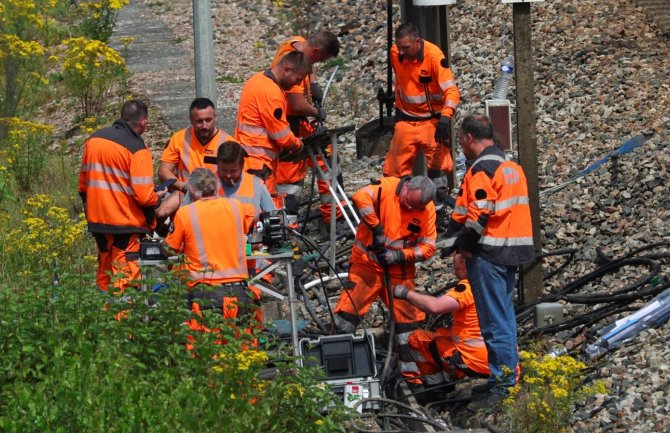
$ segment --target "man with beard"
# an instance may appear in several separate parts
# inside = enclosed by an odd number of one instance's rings
[[[225,141],[219,148],[217,154],[217,174],[219,181],[218,191],[217,196],[222,197],[235,198],[245,205],[253,206],[254,210],[254,219],[257,220],[261,212],[276,210],[275,204],[261,179],[254,175],[243,171],[245,160],[247,154],[240,144],[234,141]]]
[[[195,168],[206,168],[216,174],[216,156],[218,148],[223,142],[233,138],[224,131],[216,127],[216,110],[213,102],[206,98],[196,98],[191,104],[189,109],[191,126],[175,133],[171,138],[161,157],[158,175],[162,182],[174,178],[178,179],[170,189],[187,193],[187,180]]]
[[[270,194],[276,194],[276,180],[275,175],[280,150],[285,149],[294,152],[299,151],[303,146],[302,142],[291,130],[286,116],[287,102],[285,92],[304,80],[305,76],[312,70],[308,57],[299,50],[287,54],[274,66],[252,76],[243,87],[240,98],[235,135],[236,140],[240,142],[247,153],[245,171],[258,176],[263,179]]]

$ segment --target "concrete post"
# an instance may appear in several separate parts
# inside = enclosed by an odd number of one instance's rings
[[[211,99],[216,105],[217,97],[212,25],[211,18],[211,7],[210,0],[193,0],[193,21],[194,37],[196,97],[205,97]]]
[[[519,147],[519,161],[527,177],[532,221],[533,225],[533,238],[536,255],[540,255],[542,251],[540,215],[537,146],[533,68],[531,33],[531,3],[513,3],[514,42],[515,52],[515,73],[517,97],[517,131]],[[524,267],[521,281],[523,290],[521,296],[525,302],[534,301],[542,295],[543,287],[543,272],[540,259]]]

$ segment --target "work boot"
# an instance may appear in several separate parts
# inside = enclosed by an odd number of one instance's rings
[[[478,395],[485,394],[491,391],[491,390],[494,386],[494,382],[487,381],[485,383],[473,386],[471,389],[471,395]]]
[[[476,411],[492,411],[497,409],[502,403],[502,401],[508,396],[505,394],[500,392],[496,392],[496,389],[492,389],[489,393],[481,395],[481,394],[467,406],[469,410]]]

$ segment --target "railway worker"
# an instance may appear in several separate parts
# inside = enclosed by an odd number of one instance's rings
[[[206,98],[196,98],[191,104],[189,110],[189,118],[191,126],[177,131],[171,138],[161,156],[158,174],[161,181],[165,181],[173,178],[178,179],[170,189],[185,192],[187,191],[187,179],[195,168],[204,167],[215,173],[216,169],[216,158],[218,147],[225,141],[233,139],[230,135],[216,126],[216,110],[213,102]]]
[[[236,199],[217,197],[218,182],[215,175],[207,168],[195,168],[188,179],[189,194],[195,201],[180,208],[176,213],[172,230],[165,240],[166,245],[176,252],[183,253],[185,258],[184,264],[179,268],[186,271],[186,282],[191,309],[197,314],[204,309],[221,309],[224,318],[229,319],[232,326],[244,328],[249,334],[259,325],[256,318],[259,311],[259,302],[249,288],[246,281],[249,276],[247,271],[245,235],[253,223],[253,212],[249,206],[244,206]],[[207,330],[199,323],[193,319],[188,324],[193,330]]]
[[[205,167],[216,173],[216,156],[218,148],[222,142],[232,139],[230,135],[216,126],[216,110],[213,102],[207,98],[195,98],[189,108],[189,118],[191,126],[177,131],[171,138],[161,156],[158,174],[161,181],[176,179],[176,181],[169,189],[178,193],[169,196],[156,212],[157,219],[162,220],[173,215],[180,206],[185,194],[188,193],[187,180],[194,168]]]
[[[418,29],[413,23],[404,23],[395,30],[395,42],[390,51],[391,64],[395,73],[395,125],[390,147],[385,160],[383,171],[385,176],[401,177],[410,174],[419,148],[424,150],[429,177],[435,182],[438,193],[438,201],[444,201],[448,192],[449,173],[453,170],[449,138],[451,121],[460,102],[460,94],[452,72],[441,49],[432,43],[420,38]]]
[[[394,288],[394,296],[398,299],[404,299],[422,311],[434,315],[453,314],[453,322],[449,328],[440,328],[433,332],[421,329],[415,331],[409,336],[408,343],[412,356],[418,367],[426,391],[422,399],[426,403],[439,398],[446,389],[442,385],[466,377],[489,376],[487,352],[479,326],[475,303],[470,284],[467,279],[465,259],[462,255],[456,254],[453,259],[454,273],[459,280],[456,286],[438,298],[409,290],[406,286],[399,285]]]
[[[304,80],[285,92],[287,101],[287,119],[293,133],[300,138],[304,138],[314,133],[316,129],[316,122],[325,122],[326,114],[322,107],[323,92],[317,81],[313,70]],[[274,67],[286,53],[299,51],[305,54],[313,65],[337,56],[340,48],[337,36],[329,32],[321,31],[312,35],[307,39],[300,36],[295,36],[280,44],[272,63]],[[312,160],[307,159],[297,162],[279,161],[277,165],[276,179],[278,193],[283,194],[285,207],[288,213],[297,214],[307,167],[312,165]],[[331,196],[326,181],[319,178],[317,184],[321,203],[320,208],[322,220],[326,225],[330,222],[331,212]],[[326,172],[324,163],[319,156],[318,160],[322,171]],[[341,212],[338,207],[336,216],[341,216]],[[309,121],[310,117],[316,121]]]
[[[353,333],[373,302],[379,297],[388,307],[390,286],[402,285],[413,291],[416,272],[415,263],[429,259],[436,251],[435,207],[432,201],[435,193],[435,187],[432,181],[424,176],[402,178],[386,177],[357,191],[353,196],[352,200],[362,218],[358,228],[350,259],[349,280],[338,301],[335,311],[335,326],[343,333]],[[411,357],[407,343],[408,338],[412,331],[416,330],[425,317],[424,313],[407,301],[399,299],[394,302],[395,336],[398,349],[401,373],[407,377],[414,378],[418,377],[418,369]]]
[[[522,168],[517,164],[506,159],[505,153],[494,144],[492,124],[487,116],[474,114],[466,117],[462,123],[458,138],[464,154],[470,163],[461,185],[446,233],[447,243],[442,252],[443,257],[459,251],[466,259],[467,275],[472,287],[481,330],[489,354],[489,393],[479,402],[483,408],[499,402],[515,384],[518,377],[517,329],[513,300],[516,271],[519,265],[530,262],[534,259],[533,235],[526,178]]]
[[[255,220],[257,220],[261,213],[276,210],[274,202],[263,182],[260,178],[243,170],[247,154],[240,144],[235,141],[231,140],[225,142],[219,147],[216,158],[217,162],[218,196],[223,197],[234,198],[238,200],[242,203],[253,207]]]
[[[152,156],[141,136],[148,126],[148,110],[147,105],[138,100],[130,100],[123,104],[120,117],[109,127],[94,132],[85,143],[80,172],[78,190],[83,202],[89,230],[95,238],[99,255],[96,281],[99,289],[107,293],[111,285],[121,293],[131,285],[131,280],[139,280],[139,268],[136,262],[139,258],[140,237],[151,232],[155,225],[154,210],[165,192],[154,193]]]
[[[276,195],[276,173],[279,151],[285,149],[294,152],[302,149],[302,141],[291,131],[287,118],[287,100],[284,92],[303,81],[311,69],[308,57],[300,51],[294,51],[284,55],[276,65],[252,76],[245,84],[241,93],[235,133],[236,140],[241,143],[247,154],[245,171],[258,176],[263,179],[270,194]]]

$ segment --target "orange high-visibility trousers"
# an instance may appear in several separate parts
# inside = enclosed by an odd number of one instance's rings
[[[434,332],[423,330],[413,331],[408,340],[408,344],[425,385],[435,385],[460,379],[477,374],[484,376],[489,375],[487,351],[485,347],[477,347],[469,348],[463,345],[459,346],[453,341],[450,328],[439,328]],[[436,351],[441,359],[440,364],[435,358],[431,345],[435,345]],[[458,352],[458,357],[453,356]]]
[[[140,250],[139,234],[121,234],[95,233],[94,236],[98,249],[98,268],[96,278],[97,286],[103,291],[107,292],[111,285],[116,293],[122,293],[127,288],[131,286],[134,279],[136,281],[140,279],[140,270],[137,262]]]
[[[375,300],[379,297],[388,308],[389,298],[382,273],[367,266],[352,262],[349,272],[349,281],[353,284],[353,289],[345,289],[340,296],[335,311],[335,323],[340,331],[352,333]],[[418,329],[426,314],[405,300],[393,299],[395,323],[395,338],[398,349],[398,355],[401,374],[409,378],[416,378],[420,375],[416,364],[413,360],[407,342],[410,334]],[[389,277],[391,287],[402,284],[414,291],[414,282],[412,278],[403,278],[392,273]]]
[[[413,163],[419,150],[423,148],[426,160],[427,170],[438,170],[450,173],[453,169],[453,163],[449,149],[436,142],[434,138],[437,119],[420,121],[396,121],[390,147],[386,157],[383,172],[385,176],[401,177],[412,174]]]

